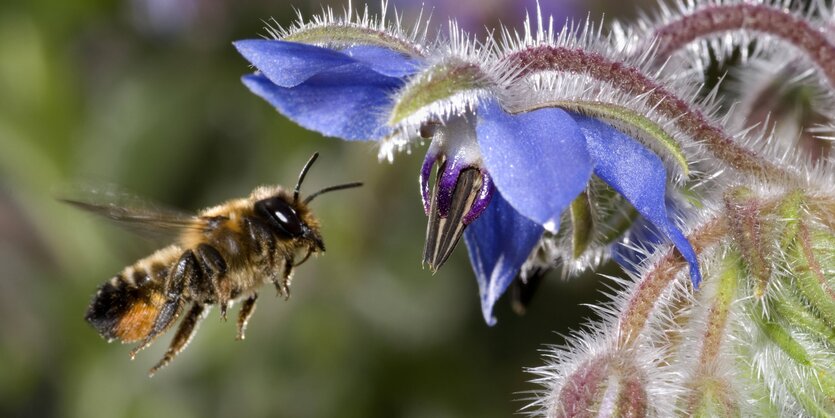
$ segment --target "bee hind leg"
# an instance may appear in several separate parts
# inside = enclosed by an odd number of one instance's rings
[[[181,322],[177,331],[169,347],[161,360],[155,366],[150,369],[149,374],[151,377],[159,370],[167,365],[186,347],[193,337],[197,330],[199,324],[206,315],[209,310],[204,304],[194,303],[192,307]]]
[[[169,273],[165,284],[164,295],[165,299],[160,310],[155,319],[152,327],[141,343],[130,352],[131,359],[134,358],[138,352],[150,346],[157,336],[169,329],[173,323],[179,316],[182,310],[184,302],[182,297],[185,286],[196,282],[201,273],[196,258],[191,250],[187,250],[181,256]]]
[[[248,322],[252,315],[255,309],[256,301],[258,297],[257,293],[253,293],[250,297],[245,300],[241,306],[239,313],[237,324],[237,333],[236,340],[243,340],[245,337],[245,332]]]

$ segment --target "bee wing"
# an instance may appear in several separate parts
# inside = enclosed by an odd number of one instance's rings
[[[58,200],[80,209],[105,217],[128,229],[153,238],[171,237],[186,229],[201,229],[203,222],[198,222],[198,217],[159,205],[126,193],[109,190],[85,190],[75,196],[69,197],[59,197]]]

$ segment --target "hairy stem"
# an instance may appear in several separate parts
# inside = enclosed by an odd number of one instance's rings
[[[740,265],[741,261],[739,255],[730,251],[723,261],[723,269],[718,278],[717,291],[707,315],[705,331],[702,338],[703,344],[699,360],[699,366],[703,375],[708,373],[707,368],[714,364],[719,355],[721,345],[727,334],[726,327],[731,306],[735,299],[742,270]]]
[[[645,273],[643,278],[629,299],[627,306],[619,321],[618,346],[622,348],[630,345],[636,341],[661,294],[675,278],[677,272],[684,268],[687,264],[683,257],[670,249],[665,255],[656,262],[652,269]],[[729,227],[726,219],[720,216],[712,219],[704,224],[688,237],[696,253],[700,254],[729,233]]]
[[[750,189],[742,187],[736,187],[725,193],[725,205],[735,244],[745,262],[748,271],[756,280],[754,294],[757,298],[761,298],[765,295],[772,272],[770,261],[772,257],[771,243],[768,238],[768,227],[763,221],[761,202],[754,196]]]
[[[693,42],[705,37],[714,36],[725,32],[739,30],[749,30],[780,38],[804,53],[818,68],[823,74],[831,87],[835,90],[835,46],[827,39],[825,30],[812,24],[808,21],[783,9],[761,4],[733,4],[731,5],[711,5],[682,16],[656,29],[652,35],[656,39],[658,51],[655,55],[659,60],[663,60]]]

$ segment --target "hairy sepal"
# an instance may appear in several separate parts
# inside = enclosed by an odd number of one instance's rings
[[[433,47],[427,44],[428,19],[423,20],[423,12],[411,29],[404,28],[400,15],[394,9],[394,19],[388,19],[387,15],[389,8],[387,0],[382,0],[380,16],[371,15],[367,3],[362,12],[352,9],[350,2],[341,15],[337,15],[331,7],[323,8],[321,14],[305,20],[300,11],[297,21],[289,27],[281,27],[274,19],[266,29],[272,39],[311,44],[336,49],[342,49],[356,45],[371,45],[386,48],[413,57],[423,57]]]

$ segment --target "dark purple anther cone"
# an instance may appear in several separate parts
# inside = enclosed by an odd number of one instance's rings
[[[458,154],[442,164],[440,178],[438,179],[437,198],[438,201],[437,206],[440,216],[446,218],[449,214],[455,188],[458,183],[459,176],[464,169],[478,169],[480,168],[472,165]]]
[[[487,207],[495,190],[492,180],[486,170],[464,152],[459,152],[449,159],[444,153],[433,146],[428,152],[421,169],[420,180],[421,193],[425,211],[429,217],[424,252],[424,261],[434,272],[445,262],[461,237],[466,226],[478,218]],[[430,193],[429,178],[436,163],[440,163],[440,168],[437,172],[435,184]]]
[[[485,170],[481,168],[482,180],[482,185],[469,211],[463,219],[463,224],[468,225],[477,219],[487,207],[490,202],[495,190],[495,187],[489,173]]]

